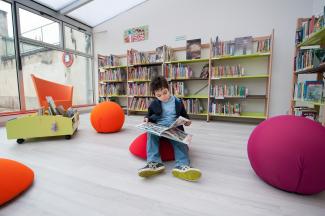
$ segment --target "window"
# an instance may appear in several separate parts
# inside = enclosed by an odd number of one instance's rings
[[[42,42],[53,45],[60,45],[60,26],[58,22],[46,18],[36,14],[28,11],[21,8],[19,8],[20,32],[20,36],[34,40]]]
[[[91,40],[91,36],[90,35],[74,29],[70,27],[66,26],[64,26],[65,44],[66,47],[65,48],[76,51],[88,54],[92,54]]]
[[[91,58],[89,58],[72,54],[72,64],[68,66],[63,62],[64,56],[64,52],[53,49],[40,46],[31,45],[26,43],[20,43],[20,48],[26,52],[21,51],[22,67],[24,83],[24,88],[26,105],[26,109],[35,109],[39,107],[35,89],[31,78],[31,74],[43,79],[62,84],[74,85],[73,100],[73,105],[78,105],[93,104],[93,94]]]
[[[13,28],[12,19],[11,4],[5,2],[0,0],[0,112],[7,112],[16,111],[20,110],[20,106],[18,86],[17,77],[16,63],[15,52],[15,41],[13,35]]]

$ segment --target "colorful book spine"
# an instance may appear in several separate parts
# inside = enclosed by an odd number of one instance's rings
[[[232,85],[226,84],[222,85],[218,85],[214,84],[210,86],[210,94],[212,97],[222,99],[226,97],[246,97],[248,94],[248,88],[244,87],[245,86]]]
[[[121,81],[126,80],[126,78],[125,74],[126,74],[124,69],[117,68],[115,69],[106,69],[102,72],[99,72],[99,78],[98,76],[99,81]]]
[[[228,115],[239,116],[241,112],[241,105],[238,103],[232,103],[228,102],[224,103],[221,103],[216,100],[213,100],[210,102],[209,111],[211,114],[220,115]]]
[[[204,113],[204,109],[199,99],[184,99],[183,101],[182,99],[185,109],[186,109],[188,114],[199,114]]]
[[[178,65],[174,65],[170,66],[170,71],[168,71],[166,75],[170,78],[173,79],[188,79],[192,77],[193,77],[193,72],[190,66],[182,64],[176,64]]]
[[[184,91],[184,82],[173,82],[170,86],[170,87],[172,91],[171,91],[174,95],[179,96],[185,96]]]
[[[150,98],[131,98],[133,99],[129,100],[129,108],[130,110],[145,111],[147,110],[149,106],[152,101],[152,99]]]
[[[153,72],[156,72],[155,68],[151,67],[131,67],[128,73],[128,79],[131,80],[150,80],[152,78]]]
[[[100,83],[99,86],[99,96],[102,97],[116,95],[125,95],[125,84],[121,83]]]
[[[128,95],[141,96],[148,96],[150,95],[149,84],[147,83],[128,83]]]
[[[240,65],[231,66],[229,65],[220,65],[211,68],[211,78],[231,77],[245,76],[244,75],[245,71],[243,67]]]

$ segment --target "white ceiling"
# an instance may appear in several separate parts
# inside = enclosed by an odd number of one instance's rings
[[[107,20],[112,18],[117,15],[132,8],[139,4],[146,1],[146,0],[93,0],[85,4],[78,8],[66,14],[66,15],[82,22],[88,25],[93,27]],[[76,3],[81,0],[36,0],[36,1],[57,11],[59,11],[63,9],[67,6],[73,3]]]

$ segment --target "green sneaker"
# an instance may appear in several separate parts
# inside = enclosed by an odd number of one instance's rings
[[[176,177],[184,180],[191,181],[197,181],[201,176],[201,171],[199,169],[193,168],[189,166],[185,165],[181,165],[183,166],[177,166],[172,170],[172,174]]]
[[[149,177],[160,173],[164,171],[165,170],[165,166],[161,163],[153,162],[148,162],[144,168],[139,169],[138,174],[140,177]]]

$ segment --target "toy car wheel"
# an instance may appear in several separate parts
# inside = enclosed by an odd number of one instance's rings
[[[68,139],[66,140],[71,139],[71,135],[65,135],[65,139]]]
[[[17,139],[17,141],[15,141],[19,144],[21,144],[26,140],[22,139]]]

